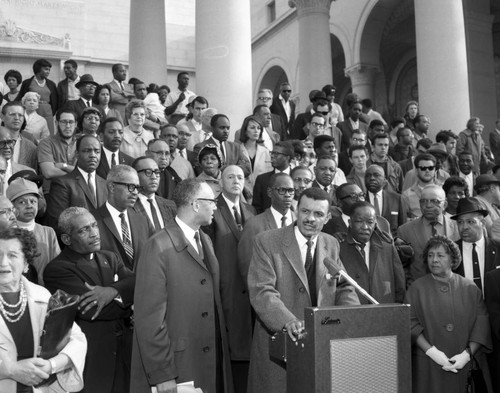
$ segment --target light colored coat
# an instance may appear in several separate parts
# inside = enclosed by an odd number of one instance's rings
[[[79,327],[74,322],[71,333],[70,340],[66,346],[59,352],[65,354],[71,359],[72,367],[57,374],[57,380],[52,384],[47,387],[35,388],[33,393],[66,392],[64,391],[75,392],[80,391],[83,387],[83,372],[87,347],[87,342],[85,336],[81,331]],[[44,324],[50,293],[44,288],[30,282],[22,277],[28,296],[28,304],[33,332],[34,340],[35,356],[40,343],[40,337]],[[17,350],[15,344],[8,328],[3,318],[0,318],[0,363],[8,361],[13,362],[17,361]],[[4,379],[0,381],[0,392],[5,393],[16,393],[16,382],[11,379]]]

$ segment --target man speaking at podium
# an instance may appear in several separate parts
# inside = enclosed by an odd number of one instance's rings
[[[251,351],[248,393],[260,393],[265,392],[286,393],[286,370],[269,359],[269,339],[272,334],[285,329],[294,341],[304,331],[304,308],[314,306],[359,305],[359,300],[353,287],[344,280],[337,281],[335,277],[330,276],[323,262],[326,257],[332,258],[343,269],[339,256],[339,243],[331,236],[320,231],[330,217],[330,202],[328,194],[320,188],[309,188],[299,196],[296,223],[286,227],[261,233],[255,239],[253,254],[248,273],[248,281],[250,300],[257,314]]]

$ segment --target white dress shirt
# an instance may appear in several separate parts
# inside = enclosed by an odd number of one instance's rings
[[[119,150],[115,152],[112,152],[103,146],[102,147],[102,152],[104,153],[105,157],[106,160],[110,169],[112,168],[112,154],[115,154],[115,162],[117,165],[120,164],[119,159]],[[102,160],[102,156],[101,154],[101,158]]]
[[[152,215],[151,206],[148,200],[150,197],[156,210],[156,215],[159,222],[161,228],[164,228],[164,223],[163,218],[161,215],[161,213],[154,194],[150,195],[149,197],[139,192],[138,197],[139,199],[142,204],[151,223],[154,225],[154,220]],[[156,230],[159,228],[155,228]]]
[[[287,118],[288,122],[290,120],[291,112],[291,108],[289,99],[287,102],[284,98],[283,98],[281,94],[279,96],[279,100],[280,100],[284,108]]]
[[[198,247],[197,243],[195,239],[195,235],[198,231],[193,230],[192,228],[185,223],[177,216],[176,215],[175,220],[176,222],[179,226],[181,230],[186,238],[197,252],[199,253]],[[201,238],[200,241],[201,243]]]
[[[89,184],[89,174],[90,176],[90,180],[92,184],[93,190],[97,193],[96,183],[95,176],[96,176],[95,172],[90,173],[86,172],[78,166],[77,167],[78,171],[80,172],[90,189],[91,187]],[[97,203],[97,195],[95,194],[94,196]]]
[[[303,236],[297,226],[295,226],[294,229],[295,238],[296,238],[301,254],[302,264],[305,266],[307,250],[308,246],[307,245],[308,239]],[[312,244],[311,249],[311,254],[314,258],[315,251],[317,243],[318,235],[311,237]]]
[[[473,243],[463,241],[462,244],[463,259],[464,273],[465,277],[471,280],[474,278],[473,269],[472,257]],[[485,252],[485,241],[483,236],[476,242],[476,251],[478,256],[480,272],[482,288],[484,288]]]
[[[271,206],[270,209],[277,226],[277,228],[281,228],[282,226],[281,220],[283,216],[283,215]],[[286,219],[286,226],[292,224],[293,220],[291,210],[289,209],[285,215]]]
[[[123,238],[121,226],[121,219],[120,214],[123,213],[125,218],[126,224],[128,228],[128,232],[131,238],[130,224],[127,211],[121,212],[119,211],[115,208],[108,202],[106,202],[106,206],[116,227],[117,231],[122,242],[123,242]]]

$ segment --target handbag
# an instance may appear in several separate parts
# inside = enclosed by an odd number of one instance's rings
[[[66,346],[70,339],[72,326],[73,326],[78,308],[79,295],[70,295],[61,290],[57,290],[49,299],[44,325],[40,338],[40,344],[38,356],[47,360],[55,356]],[[57,379],[56,374],[52,374],[48,379],[42,382],[39,386],[44,385],[49,385]]]
[[[488,392],[485,380],[483,374],[482,370],[481,370],[477,361],[472,355],[468,371],[466,387],[465,393],[486,393]]]

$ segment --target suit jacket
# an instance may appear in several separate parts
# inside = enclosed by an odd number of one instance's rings
[[[342,260],[348,274],[364,289],[378,301],[381,303],[402,303],[404,299],[405,295],[406,284],[404,271],[396,249],[393,244],[383,240],[375,231],[370,240],[370,250],[364,249],[365,253],[369,255],[369,266],[368,268],[349,229],[346,238],[340,242],[340,259]],[[358,294],[361,304],[370,304],[372,303],[359,293]]]
[[[29,167],[37,171],[38,167],[37,156],[37,148],[34,142],[28,139],[28,138],[25,132],[21,137],[20,144],[20,151],[18,160],[18,164],[24,165]]]
[[[484,296],[487,309],[489,316],[493,346],[493,350],[491,354],[489,354],[489,362],[494,390],[496,392],[498,392],[500,388],[500,376],[498,372],[500,365],[500,269],[495,269],[484,274]]]
[[[94,203],[87,183],[76,166],[74,171],[63,176],[52,179],[50,190],[47,200],[47,211],[45,217],[47,225],[52,226],[58,233],[57,224],[59,216],[66,208],[73,206],[83,207],[93,214],[99,206],[106,202],[108,193],[105,180],[98,176],[95,177],[97,202]]]
[[[255,181],[258,175],[274,170],[270,162],[271,160],[270,153],[268,149],[261,145],[257,143],[253,167],[251,167],[251,172],[249,176],[245,178],[245,184],[248,189],[252,191],[255,184]],[[241,147],[249,157],[248,151],[242,142]]]
[[[489,141],[490,149],[495,158],[495,162],[496,164],[500,163],[500,133],[495,130],[491,130],[489,136]]]
[[[172,168],[168,167],[161,173],[159,187],[156,193],[163,198],[171,200],[173,195],[173,192],[178,183],[182,180],[175,172]]]
[[[345,121],[337,123],[337,128],[341,129],[342,135],[342,139],[341,146],[339,150],[344,151],[348,149],[350,144],[350,140],[352,136],[354,130],[351,123],[348,117]],[[368,131],[368,125],[365,123],[363,123],[360,118],[359,123],[359,130],[366,134]]]
[[[106,85],[109,87],[110,93],[110,105],[120,112],[121,118],[125,121],[124,126],[127,122],[125,114],[125,107],[130,100],[130,99],[124,95],[128,95],[133,96],[134,92],[133,86],[124,82],[123,81],[124,87],[123,92],[118,83],[114,79]]]
[[[280,134],[281,140],[286,140],[290,139],[290,136],[292,131],[293,125],[295,118],[295,110],[296,106],[294,100],[289,100],[290,107],[291,111],[290,115],[290,119],[288,119],[286,112],[284,108],[283,104],[279,98],[279,95],[273,99],[273,102],[270,108],[272,113],[280,116],[285,127],[284,133]]]
[[[408,158],[408,159],[401,161],[398,162],[402,170],[403,176],[407,176],[406,175],[410,170],[414,169],[414,165],[413,160],[412,158]]]
[[[250,160],[247,153],[245,149],[243,149],[241,144],[233,142],[225,141],[224,145],[225,149],[225,159],[222,169],[226,166],[231,165],[236,165],[240,166],[243,170],[245,177],[249,176],[251,172],[251,167]],[[208,144],[218,145],[212,136],[206,140],[198,144],[194,147],[193,151],[197,153],[205,146]]]
[[[120,234],[122,228],[116,228],[115,224],[105,203],[94,214],[99,226],[101,241],[101,249],[114,252],[119,256],[127,268],[131,270],[135,270],[138,259],[147,239],[154,233],[154,229],[149,224],[148,219],[131,208],[127,210],[129,222],[131,239],[134,252],[134,256],[133,261],[128,257],[123,246]]]
[[[290,139],[297,139],[302,140],[306,139],[306,138],[308,134],[305,128],[307,124],[311,121],[312,117],[312,115],[310,111],[299,114],[294,121],[294,122]]]
[[[322,232],[326,233],[334,237],[336,234],[343,233],[347,232],[348,228],[341,216],[334,216],[323,226]],[[378,216],[376,217],[377,223],[377,228],[391,236],[390,225],[388,221],[384,217]]]
[[[155,199],[158,205],[161,216],[165,226],[167,222],[174,218],[176,214],[176,206],[174,202],[159,196],[155,196]],[[150,219],[146,212],[141,200],[138,198],[133,208],[135,212],[147,218],[150,227],[155,229],[157,231],[162,228],[154,228],[154,223]]]
[[[237,254],[238,244],[242,235],[241,228],[237,227],[232,210],[230,210],[221,193],[217,199],[217,209],[214,213],[212,224],[202,229],[210,236],[220,268],[220,288],[222,304],[228,332],[230,354],[232,360],[243,360],[248,361],[250,357],[250,347],[252,336],[251,308],[246,286],[239,272]],[[240,201],[239,208],[244,226],[255,214],[255,210],[252,206]]]
[[[221,364],[224,374],[224,393],[232,392],[233,387],[224,315],[219,292],[219,267],[209,237],[200,231],[200,239],[204,253],[204,262],[185,236],[176,222],[172,220],[163,230],[157,233],[148,240],[137,267],[136,289],[134,301],[135,323],[131,377],[131,393],[151,393],[151,386],[176,378],[177,383],[191,381],[205,392],[216,392],[217,357],[216,336],[220,333],[223,354]]]
[[[495,240],[485,237],[485,245],[484,268],[484,276],[486,276],[486,273],[499,267],[500,267],[500,242],[497,240]],[[460,240],[456,241],[459,247],[462,258],[462,263],[453,271],[456,273],[464,277],[463,251],[463,242],[461,238]]]
[[[101,153],[101,158],[98,166],[96,170],[97,175],[104,179],[106,179],[110,169],[109,165],[104,152]],[[124,153],[119,150],[117,160],[117,164],[123,164],[131,166],[134,160],[134,158],[133,158],[125,153]]]
[[[280,115],[272,113],[271,114],[271,123],[272,131],[277,134],[278,138],[274,138],[271,134],[271,139],[273,140],[273,144],[279,141],[280,140],[285,140],[289,139],[287,131],[287,127],[286,122],[282,119]]]
[[[253,189],[253,193],[252,204],[255,208],[258,214],[262,213],[263,211],[271,206],[271,200],[267,193],[267,189],[272,175],[275,173],[273,168],[272,171],[264,173],[256,177],[255,182]]]
[[[287,227],[259,234],[255,240],[254,250],[248,274],[248,283],[251,303],[257,315],[252,346],[248,389],[249,393],[265,392],[282,393],[286,392],[286,370],[269,359],[269,339],[273,333],[281,331],[287,323],[293,320],[304,320],[304,307],[311,307],[311,302],[307,277],[300,251],[294,232],[294,224]],[[339,246],[337,240],[321,232],[318,237],[315,252],[316,282],[318,306],[349,305],[359,305],[359,300],[353,287],[345,280],[338,281],[329,275],[323,261],[328,256],[342,266],[339,256]]]
[[[68,97],[68,80],[69,79],[65,78],[58,83],[56,88],[58,96],[58,108],[62,108],[67,101]]]
[[[407,282],[409,284],[419,278],[429,273],[427,262],[424,262],[422,254],[429,237],[424,234],[428,233],[426,227],[426,220],[423,216],[408,222],[399,227],[397,233],[399,237],[411,244],[414,252],[410,266],[406,270]],[[443,223],[445,236],[454,241],[458,240],[460,237],[456,223],[452,220],[443,215]]]
[[[77,114],[78,119],[80,119],[83,111],[87,106],[86,103],[83,98],[78,98],[80,99],[76,100],[67,101],[63,108],[66,110],[71,111]],[[96,109],[100,109],[95,105],[93,103],[92,107],[95,107]]]
[[[115,253],[107,251],[99,251],[94,253],[94,260],[89,260],[83,255],[77,253],[67,246],[54,260],[47,265],[44,272],[44,281],[46,286],[52,293],[59,289],[74,295],[82,295],[90,290],[85,284],[116,288],[122,300],[122,304],[114,300],[104,307],[99,315],[95,320],[91,319],[95,312],[96,306],[83,315],[80,309],[75,319],[87,337],[88,347],[84,377],[84,392],[103,393],[111,391],[116,367],[123,363],[130,364],[132,337],[129,321],[132,311],[135,276],[123,263]],[[120,345],[122,350],[116,351]],[[123,378],[129,377],[122,374]]]
[[[389,222],[390,226],[390,231],[394,237],[397,232],[398,227],[402,225],[406,222],[407,215],[401,200],[401,195],[394,192],[386,189],[382,191],[383,205],[381,209],[381,216],[385,218]],[[375,201],[369,200],[369,193],[365,199],[373,205]]]

